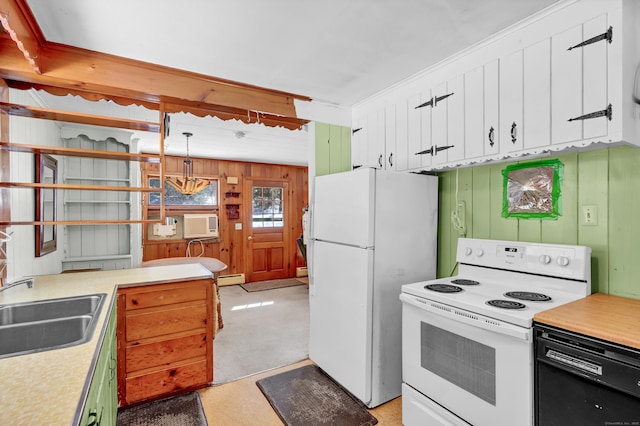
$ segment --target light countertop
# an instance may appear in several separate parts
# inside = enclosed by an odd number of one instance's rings
[[[0,425],[72,425],[77,414],[78,420],[87,393],[95,365],[94,357],[98,355],[108,318],[118,287],[146,284],[157,284],[180,280],[212,277],[212,273],[199,263],[108,271],[69,273],[34,277],[33,289],[23,284],[0,293],[0,305],[21,302],[103,293],[108,294],[99,315],[93,335],[89,342],[75,346],[8,358],[0,359]]]
[[[539,313],[534,316],[534,321],[542,323],[585,335],[634,348],[640,350],[640,300],[597,293],[584,298]]]

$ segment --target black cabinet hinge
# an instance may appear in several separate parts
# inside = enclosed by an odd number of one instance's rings
[[[438,152],[449,149],[454,147],[454,145],[448,145],[450,146],[445,146],[437,147],[439,146],[432,147],[426,150],[425,150],[415,153],[415,155],[425,155],[423,154],[437,155],[437,151]]]
[[[454,94],[454,92],[448,94],[437,97],[432,97],[430,100],[419,105],[414,108],[415,109],[421,108],[426,106],[430,106],[434,107],[438,104],[437,103],[445,99]]]
[[[606,32],[602,34],[595,36],[576,45],[568,48],[567,50],[571,50],[579,47],[583,47],[587,45],[595,43],[602,40],[607,40],[610,45],[612,43],[612,39],[613,29],[611,25]]]
[[[568,119],[569,122],[573,121],[589,119],[601,117],[606,116],[610,122],[612,119],[612,106],[613,105],[609,104],[606,109],[586,114],[576,117]]]
[[[352,134],[358,133],[357,132],[362,130],[362,128],[355,128],[357,129],[352,129]]]

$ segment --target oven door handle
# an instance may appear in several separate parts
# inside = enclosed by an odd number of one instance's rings
[[[400,293],[400,300],[404,303],[454,321],[496,333],[511,336],[527,342],[532,342],[532,330],[514,325],[506,322],[476,314],[475,313],[459,309],[446,305],[403,293]]]

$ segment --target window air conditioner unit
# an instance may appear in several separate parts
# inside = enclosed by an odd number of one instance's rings
[[[183,234],[184,238],[206,238],[219,237],[218,220],[218,216],[215,214],[185,214],[183,224]]]

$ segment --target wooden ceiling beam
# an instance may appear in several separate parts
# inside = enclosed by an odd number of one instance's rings
[[[0,28],[6,32],[22,55],[22,61],[26,61],[36,74],[40,74],[40,60],[41,56],[40,49],[41,43],[44,39],[42,33],[26,3],[22,0],[15,1],[5,0],[0,0]]]
[[[20,82],[37,86],[53,94],[79,94],[88,100],[109,99],[123,105],[136,104],[146,106],[167,103],[173,105],[175,111],[192,112],[197,115],[201,114],[217,116],[223,119],[235,118],[246,122],[242,117],[257,116],[264,125],[300,128],[307,120],[297,119],[294,100],[312,101],[309,97],[260,87],[182,70],[49,42],[45,40],[25,0],[0,0],[0,15],[9,17],[8,22],[15,27],[14,32],[25,48],[19,49],[19,45],[8,32],[0,35],[0,77],[13,82],[13,87],[17,87]],[[24,61],[28,55],[33,61]]]

